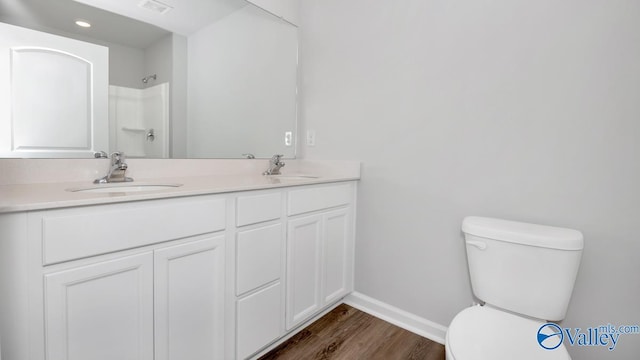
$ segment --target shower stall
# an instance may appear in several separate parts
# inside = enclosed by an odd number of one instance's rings
[[[131,158],[167,158],[169,154],[169,83],[163,83],[143,89],[139,89],[116,86],[109,86],[109,101],[110,149],[121,151]]]

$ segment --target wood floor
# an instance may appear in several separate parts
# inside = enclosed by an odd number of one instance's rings
[[[396,360],[404,359],[445,360],[445,351],[444,346],[400,328],[347,305],[341,304],[333,310],[295,335],[287,341],[263,356],[259,360],[277,359],[282,360],[318,360],[323,359],[334,360],[373,359]]]

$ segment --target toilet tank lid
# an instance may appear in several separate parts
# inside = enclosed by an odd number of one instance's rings
[[[493,218],[470,216],[464,219],[462,225],[462,231],[466,234],[507,242],[553,249],[570,250],[582,250],[584,245],[583,236],[581,232],[576,230],[535,224],[511,221]]]

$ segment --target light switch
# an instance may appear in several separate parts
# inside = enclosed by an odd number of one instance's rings
[[[307,130],[306,140],[306,144],[309,146],[315,146],[316,140],[316,135],[315,130]]]

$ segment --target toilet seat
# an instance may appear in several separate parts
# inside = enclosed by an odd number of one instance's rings
[[[537,343],[537,332],[545,322],[541,320],[535,320],[519,316],[487,306],[473,306],[462,311],[454,318],[449,327],[446,336],[447,360],[454,360],[571,360],[564,344],[553,350],[546,350]]]

